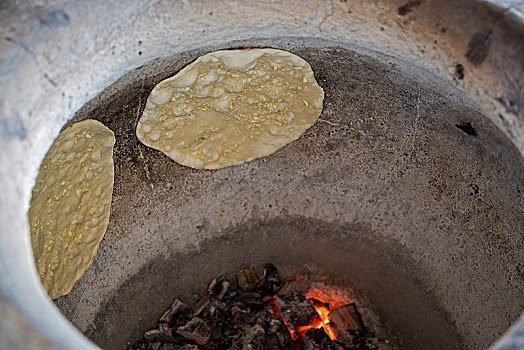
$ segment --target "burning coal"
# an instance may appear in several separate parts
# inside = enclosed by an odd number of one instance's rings
[[[265,266],[263,278],[258,278],[252,269],[238,270],[236,286],[223,278],[213,279],[202,299],[190,308],[179,299],[175,299],[171,307],[161,317],[157,327],[145,333],[142,342],[135,344],[134,349],[309,349],[379,349],[389,349],[388,345],[378,339],[366,329],[355,304],[348,299],[326,288],[312,287],[306,282],[295,280],[282,282],[277,269],[269,263]]]

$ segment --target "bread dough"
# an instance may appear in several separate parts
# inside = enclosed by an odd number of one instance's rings
[[[42,283],[49,296],[54,299],[70,292],[75,282],[80,279],[91,264],[96,254],[109,222],[110,207],[114,180],[113,149],[115,138],[113,132],[96,120],[85,120],[69,127],[62,131],[52,145],[42,162],[33,190],[28,214],[31,240],[36,268]]]
[[[322,111],[324,92],[317,83],[310,65],[302,58],[286,51],[271,49],[249,49],[245,50],[227,50],[212,52],[200,57],[173,76],[156,85],[149,96],[143,113],[138,123],[136,131],[138,139],[144,144],[162,152],[175,161],[183,165],[198,169],[215,169],[236,165],[271,154],[300,137],[317,119]]]

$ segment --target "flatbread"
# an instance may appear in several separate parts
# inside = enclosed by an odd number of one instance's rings
[[[322,110],[324,92],[317,83],[310,65],[302,58],[286,51],[271,49],[251,49],[247,50],[227,50],[212,52],[202,56],[173,76],[156,85],[149,96],[143,113],[137,125],[136,133],[139,140],[144,144],[162,152],[175,161],[183,165],[198,169],[215,169],[236,165],[271,154],[300,137],[318,118]]]
[[[49,296],[54,299],[70,292],[75,282],[81,278],[92,262],[108,226],[114,178],[113,151],[115,140],[113,132],[96,120],[85,120],[69,127],[62,131],[52,145],[42,162],[32,194],[28,215],[34,259],[40,279]]]

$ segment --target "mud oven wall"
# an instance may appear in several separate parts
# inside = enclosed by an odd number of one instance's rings
[[[25,215],[37,167],[54,136],[85,102],[75,119],[90,117],[99,119],[116,132],[116,174],[110,226],[95,262],[70,295],[56,303],[77,328],[102,346],[124,346],[141,328],[151,324],[176,293],[190,295],[191,288],[245,264],[277,263],[287,275],[306,273],[347,287],[368,304],[380,323],[406,346],[486,348],[516,321],[523,307],[523,180],[521,92],[523,51],[522,26],[519,9],[469,1],[452,2],[303,2],[278,4],[244,2],[175,4],[159,3],[69,5],[58,2],[48,6],[18,7],[4,4],[6,46],[2,50],[2,117],[0,129],[2,185],[0,279],[3,314],[3,338],[19,345],[41,336],[58,348],[88,348],[93,346],[74,329],[44,295],[33,272]],[[327,97],[321,119],[302,138],[271,157],[215,172],[196,171],[180,167],[158,153],[139,145],[132,130],[151,86],[204,52],[220,47],[274,46],[293,51],[309,60]],[[457,75],[457,64],[462,65],[464,76]],[[476,132],[463,131],[469,122]]]

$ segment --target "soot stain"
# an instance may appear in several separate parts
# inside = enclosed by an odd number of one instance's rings
[[[422,3],[422,0],[412,0],[414,1],[409,1],[409,2],[403,5],[398,8],[398,14],[402,16],[403,16],[407,14],[412,11],[412,9],[418,6]]]
[[[471,38],[468,44],[468,50],[466,54],[468,61],[475,65],[479,65],[484,62],[488,54],[491,42],[491,32],[476,32]]]
[[[463,65],[459,63],[455,65],[455,75],[457,79],[462,80],[464,79],[465,75],[465,70]]]
[[[455,126],[462,131],[468,135],[475,137],[478,136],[478,135],[471,122],[466,122],[468,123],[460,124],[456,124]]]

